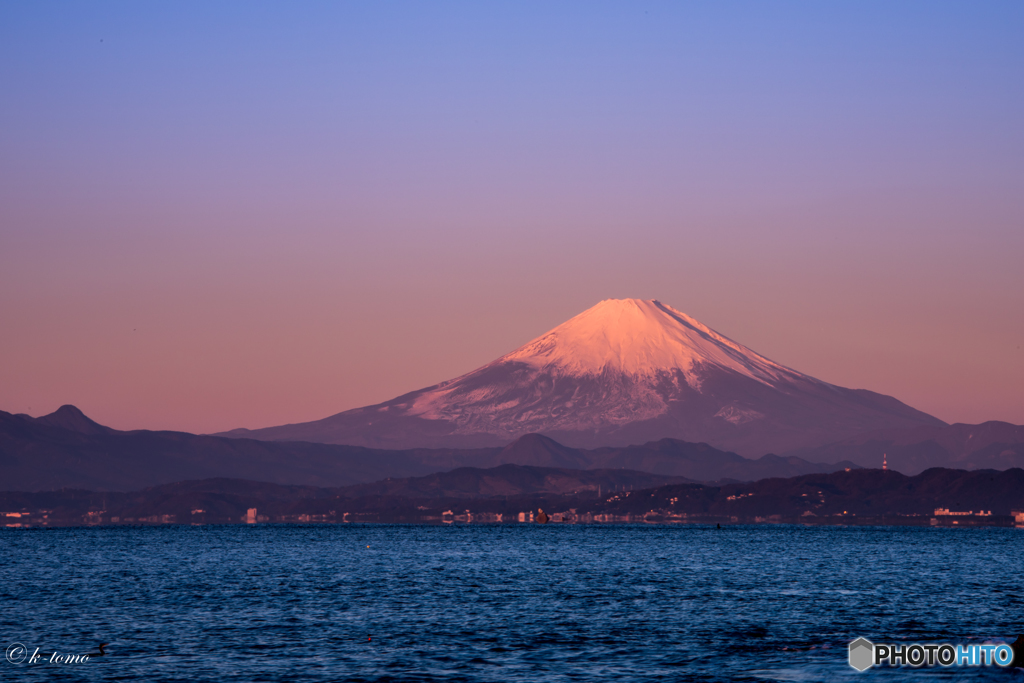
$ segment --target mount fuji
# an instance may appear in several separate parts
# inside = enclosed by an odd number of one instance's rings
[[[605,300],[514,351],[464,375],[376,405],[350,410],[317,421],[253,430],[237,429],[221,436],[343,444],[395,449],[431,447],[474,448],[505,445],[528,433],[542,433],[568,446],[587,448],[642,443],[664,438],[701,442],[749,456],[820,446],[873,430],[945,425],[941,421],[878,392],[834,386],[774,362],[657,300]]]

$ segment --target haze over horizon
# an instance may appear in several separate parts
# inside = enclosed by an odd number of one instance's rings
[[[70,402],[101,423],[120,429],[175,429],[204,433],[302,422],[385,400],[472,371],[608,298],[658,299],[776,362],[835,385],[884,393],[947,422],[1024,421],[1024,50],[1024,5],[914,3],[815,4],[433,5],[116,4],[3,5],[0,12],[0,403],[0,410],[42,416]]]

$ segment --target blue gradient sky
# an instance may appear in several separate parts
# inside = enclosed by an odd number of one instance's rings
[[[113,427],[210,431],[308,420],[388,398],[472,370],[607,297],[660,298],[770,358],[829,382],[887,393],[947,421],[1024,420],[1024,3],[300,3],[8,3],[0,11],[0,409],[38,415],[70,402]]]

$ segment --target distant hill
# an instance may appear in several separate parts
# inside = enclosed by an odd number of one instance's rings
[[[372,481],[389,476],[423,475],[436,470],[408,452],[374,452],[366,448],[300,443],[277,443],[220,438],[165,431],[136,431],[120,432],[98,425],[67,405],[52,415],[37,418],[0,412],[0,466],[4,474],[1,486],[8,490],[51,490],[65,487],[122,491],[189,479],[213,477],[245,478],[287,484],[334,486]]]
[[[961,423],[939,426],[920,426],[907,429],[893,429],[870,432],[820,447],[795,450],[792,455],[820,462],[844,460],[853,462],[865,467],[880,467],[884,453],[887,458],[889,468],[908,474],[916,474],[933,467],[965,469],[1005,469],[1024,466],[1024,427],[1003,422],[992,421],[974,425]]]
[[[596,509],[613,514],[640,513],[655,509],[684,511],[690,513],[747,518],[776,515],[789,517],[842,515],[855,516],[931,515],[937,507],[958,511],[989,511],[996,515],[1009,515],[1012,510],[1024,510],[1024,470],[1016,468],[1000,472],[991,470],[970,471],[934,468],[911,477],[892,471],[865,469],[732,484],[721,487],[698,485],[669,485],[649,491],[628,493],[600,503]]]
[[[639,445],[599,448],[590,450],[570,448],[540,434],[528,434],[502,449],[497,457],[498,461],[552,467],[568,467],[580,469],[619,468],[681,476],[697,481],[719,481],[725,479],[747,481],[770,477],[784,477],[858,467],[849,461],[829,464],[814,463],[798,457],[783,457],[770,454],[756,459],[748,459],[734,453],[721,451],[703,443],[691,443],[674,439],[664,439]]]
[[[622,469],[608,469],[586,470],[505,464],[489,469],[466,467],[421,477],[387,480],[337,489],[337,495],[350,498],[385,496],[405,498],[484,498],[496,496],[517,496],[543,494],[568,494],[584,491],[597,495],[601,492],[652,488],[672,483],[694,483],[684,477],[661,475]]]
[[[53,414],[38,418],[0,412],[0,466],[5,474],[2,486],[8,490],[51,490],[66,487],[97,490],[124,491],[179,481],[215,477],[238,478],[292,485],[343,486],[396,478],[420,476],[467,466],[484,468],[507,464],[574,469],[628,470],[700,481],[749,480],[772,476],[787,476],[855,467],[851,462],[823,465],[795,457],[766,456],[753,460],[707,446],[671,439],[634,446],[588,450],[570,448],[544,436],[530,433],[503,448],[475,449],[415,449],[396,451],[315,443],[262,441],[145,430],[122,432],[97,424],[72,406],[64,406]]]
[[[117,431],[100,424],[87,417],[83,412],[73,405],[63,405],[51,414],[36,418],[32,418],[26,415],[18,415],[17,417],[26,418],[36,424],[63,429],[81,434],[94,435],[111,434]]]

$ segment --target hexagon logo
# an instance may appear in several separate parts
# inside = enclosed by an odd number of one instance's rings
[[[849,665],[858,671],[862,672],[873,666],[873,643],[861,637],[849,644]]]

